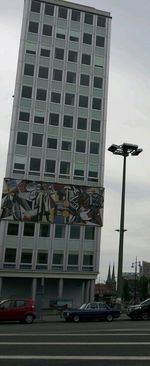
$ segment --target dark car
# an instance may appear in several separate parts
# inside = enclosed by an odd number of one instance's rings
[[[132,305],[128,307],[127,311],[127,315],[133,320],[142,319],[142,320],[146,320],[150,318],[150,298],[146,300],[137,305]]]
[[[63,316],[66,321],[72,321],[77,322],[85,320],[87,321],[94,320],[105,320],[110,322],[111,321],[115,318],[117,318],[119,317],[121,313],[120,310],[114,309],[115,308],[110,308],[106,303],[98,302],[94,302],[92,303],[88,303],[84,304],[78,309],[68,309],[64,311],[63,312]]]
[[[0,303],[0,321],[17,321],[24,322],[28,324],[31,324],[34,320],[36,318],[35,307],[34,301],[31,299],[8,299],[6,300],[2,300]]]

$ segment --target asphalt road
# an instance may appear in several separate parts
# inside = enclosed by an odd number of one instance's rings
[[[0,324],[0,366],[9,366],[146,366],[150,365],[150,321],[131,321],[126,318],[122,319],[121,318],[110,323],[104,322],[87,322],[75,324],[62,321],[54,321],[36,322],[31,325],[15,324]]]

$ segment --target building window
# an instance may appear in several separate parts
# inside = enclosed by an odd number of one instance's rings
[[[34,65],[30,64],[25,64],[24,69],[24,75],[26,75],[33,76],[34,74]]]
[[[61,94],[59,93],[52,92],[51,95],[51,102],[58,103],[60,103],[61,98]]]
[[[95,67],[99,67],[104,68],[104,57],[100,56],[95,56]]]
[[[78,121],[77,126],[78,129],[86,130],[87,128],[87,119],[86,118],[78,117]]]
[[[67,8],[63,7],[59,7],[58,12],[58,17],[62,18],[67,19]]]
[[[92,44],[92,35],[88,33],[83,33],[83,43],[88,44]]]
[[[101,77],[96,77],[95,75],[94,80],[94,87],[96,88],[100,88],[101,90],[102,86],[103,80]]]
[[[80,239],[80,226],[75,225],[71,225],[70,228],[70,239]]]
[[[48,224],[40,224],[40,228],[39,237],[49,237],[50,235],[50,225]]]
[[[28,98],[31,99],[32,95],[32,87],[27,86],[23,86],[22,89],[22,95],[20,95],[24,98]]]
[[[54,160],[46,160],[45,163],[45,172],[49,173],[53,175],[55,174],[55,169],[56,161]]]
[[[30,161],[30,171],[35,171],[39,172],[40,170],[41,159],[35,158],[31,158]]]
[[[34,116],[34,123],[44,124],[44,117],[40,116]]]
[[[28,250],[29,251],[23,250],[21,256],[21,263],[30,263],[31,265],[32,261],[32,251]]]
[[[35,224],[33,223],[24,223],[24,230],[23,235],[26,236],[34,236]]]
[[[82,62],[81,60],[82,64],[89,65],[91,64],[91,56],[87,54],[82,54]]]
[[[78,264],[78,254],[72,254],[74,253],[68,255],[68,265],[77,266]]]
[[[83,265],[88,266],[92,266],[93,264],[93,255],[91,254],[84,254],[83,259]]]
[[[53,16],[54,14],[54,6],[49,4],[45,4],[45,13],[46,15],[50,15]]]
[[[39,69],[38,77],[41,78],[48,79],[48,73],[49,69],[46,67],[40,66]]]
[[[74,177],[75,179],[79,179],[80,176],[80,179],[83,179],[84,175],[84,170],[78,169],[74,169]]]
[[[68,115],[64,115],[63,126],[68,128],[72,128],[73,126],[73,116]]]
[[[62,70],[54,69],[53,72],[53,80],[62,81]]]
[[[45,251],[38,251],[37,258],[37,264],[47,264],[48,260],[48,253]]]
[[[86,146],[86,142],[82,140],[77,140],[76,143],[76,152],[86,153],[85,152]]]
[[[73,62],[77,62],[77,57],[78,55],[76,51],[69,51],[68,54],[68,61]]]
[[[33,0],[31,4],[31,11],[33,12],[40,13],[40,7],[41,5],[39,1],[35,1]]]
[[[56,149],[57,149],[57,139],[55,138],[48,138],[47,141],[47,148]]]
[[[65,175],[69,175],[70,171],[70,163],[68,162],[61,161],[60,164],[60,174],[63,175],[64,174]]]
[[[76,10],[72,10],[71,20],[80,22],[80,12]]]
[[[64,49],[59,48],[55,48],[55,57],[56,59],[60,59],[63,60],[64,58]]]
[[[50,113],[49,118],[49,124],[51,125],[58,126],[59,124],[59,114],[54,113]]]
[[[4,262],[11,263],[15,263],[16,259],[16,249],[14,248],[6,248],[5,253],[5,257]]]
[[[41,134],[33,133],[32,136],[32,146],[41,147],[42,147],[43,135]]]
[[[79,32],[75,31],[70,31],[70,39],[69,37],[70,41],[77,42],[79,41],[79,36],[80,36]]]
[[[43,33],[41,34],[48,36],[52,36],[52,26],[51,25],[43,24]]]
[[[67,82],[70,83],[76,83],[76,73],[72,72],[69,72],[68,70],[67,75]]]
[[[66,30],[63,28],[57,28],[56,37],[57,38],[61,39],[65,39],[66,35]]]
[[[61,149],[67,151],[71,151],[72,143],[69,141],[62,141]]]
[[[65,236],[65,225],[55,225],[55,238],[64,238]]]
[[[37,89],[36,98],[37,100],[46,101],[46,97],[47,91],[44,89]]]
[[[88,174],[89,179],[87,180],[92,181],[98,181],[97,177],[98,179],[98,172],[94,171],[89,171]]]
[[[68,105],[74,105],[75,101],[75,95],[74,94],[66,93],[65,96],[65,104]]]
[[[53,265],[62,265],[63,263],[63,253],[54,252],[53,255]]]
[[[17,236],[18,234],[19,228],[19,224],[15,223],[17,224],[12,223],[8,223],[7,234],[8,235],[13,235]]]
[[[93,98],[92,106],[92,110],[93,109],[101,110],[101,99],[99,98]]]
[[[95,227],[90,226],[86,226],[85,229],[85,240],[94,240],[95,238]]]
[[[97,16],[97,26],[104,27],[105,27],[106,23],[106,18],[101,16]]]
[[[90,153],[93,154],[99,154],[99,143],[94,142],[90,142]]]
[[[81,74],[80,77],[80,85],[89,86],[89,75],[83,74]]]
[[[79,107],[89,108],[88,107],[88,97],[86,96],[81,95],[83,96],[81,96],[80,94],[79,99]]]
[[[93,24],[93,15],[89,13],[85,13],[84,22],[85,23],[89,24]]]
[[[41,48],[40,55],[44,57],[50,57],[50,50],[48,49]]]
[[[39,24],[36,22],[30,21],[29,24],[28,32],[34,33],[38,33],[38,28]]]
[[[19,120],[22,121],[29,122],[30,117],[30,113],[26,112],[20,111],[19,116]]]
[[[92,119],[91,124],[91,131],[100,132],[100,120],[98,120]]]
[[[24,145],[26,146],[27,145],[28,133],[22,132],[18,132],[17,137],[17,144]]]
[[[100,47],[104,47],[105,42],[105,38],[101,36],[96,36],[96,46]]]

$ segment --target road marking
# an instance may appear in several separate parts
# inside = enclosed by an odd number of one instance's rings
[[[23,337],[30,337],[28,336],[35,337],[45,337],[49,336],[62,337],[66,337],[71,336],[76,337],[80,336],[82,337],[97,336],[101,336],[105,337],[110,336],[144,336],[150,335],[150,330],[147,330],[147,332],[139,333],[136,332],[132,333],[128,332],[130,333],[110,333],[106,334],[102,333],[58,333],[60,334],[56,333],[6,333],[0,334],[0,337],[12,337],[16,336]]]
[[[11,360],[88,360],[86,361],[91,360],[123,360],[142,361],[146,361],[150,360],[150,356],[42,356],[32,355],[28,356],[16,355],[11,355],[7,356],[5,355],[1,355],[0,357],[0,361],[1,359],[6,360],[4,359]]]
[[[91,346],[96,345],[115,345],[113,346],[120,345],[137,345],[135,346],[142,345],[150,345],[150,342],[120,342],[116,341],[118,342],[0,342],[0,345],[32,345],[30,346],[37,345],[60,345],[58,346],[65,345],[87,345]]]

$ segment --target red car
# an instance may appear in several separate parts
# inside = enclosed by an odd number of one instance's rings
[[[17,321],[24,322],[28,324],[31,324],[34,320],[36,318],[35,305],[33,300],[31,299],[8,299],[6,300],[2,300],[0,303],[0,321]]]

